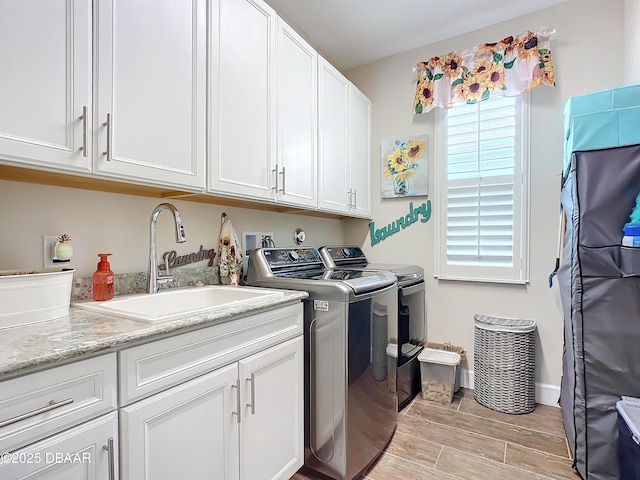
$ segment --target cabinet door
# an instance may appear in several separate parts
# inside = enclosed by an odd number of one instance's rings
[[[13,163],[88,173],[91,168],[90,156],[91,134],[90,130],[91,104],[91,0],[56,1],[46,0],[0,0],[0,63],[2,72],[0,79],[0,162]]]
[[[278,18],[277,39],[278,50],[277,61],[277,112],[278,122],[277,129],[278,201],[291,204],[315,208],[317,204],[317,52],[284,22]]]
[[[214,192],[261,199],[275,199],[275,103],[275,84],[274,77],[276,12],[260,0],[214,0],[210,8],[211,19],[210,50],[210,110],[209,189]]]
[[[206,98],[206,0],[102,0],[96,3],[97,12],[96,29],[96,123],[95,172],[138,182],[180,187],[196,190],[204,190]]]
[[[325,60],[319,57],[318,115],[319,119],[319,158],[318,163],[319,180],[318,209],[339,212],[348,212],[348,173],[349,155],[348,140],[349,136],[348,101],[348,91],[349,81]]]
[[[239,374],[242,397],[243,413],[240,436],[240,475],[243,480],[268,479],[278,479],[287,480],[303,465],[304,425],[303,336],[293,339],[259,353],[239,362]]]
[[[352,191],[350,205],[352,214],[371,218],[371,115],[371,101],[351,83],[349,89],[350,115],[350,187]]]
[[[9,454],[4,454],[0,463],[0,478],[16,480],[39,478],[49,480],[117,480],[118,474],[117,412],[113,412],[32,444]]]
[[[111,353],[3,381],[0,385],[0,419],[5,425],[0,428],[0,452],[11,451],[112,411],[117,407],[116,396],[117,386],[116,357],[115,353]]]
[[[233,364],[204,375],[135,403],[121,410],[122,480],[142,480],[209,479],[232,480],[238,478],[238,420],[236,415],[238,403],[237,376],[237,364]]]

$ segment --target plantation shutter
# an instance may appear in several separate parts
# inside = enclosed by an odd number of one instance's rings
[[[440,208],[438,276],[442,278],[506,282],[523,282],[527,279],[523,245],[525,222],[523,212],[525,190],[524,186],[523,151],[524,139],[522,97],[498,97],[481,103],[456,106],[443,112],[439,140],[444,149],[440,153]]]

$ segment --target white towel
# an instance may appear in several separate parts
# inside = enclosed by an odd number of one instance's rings
[[[243,270],[243,255],[240,243],[235,230],[230,220],[224,214],[220,234],[218,250],[218,261],[220,282],[224,284],[239,285]]]

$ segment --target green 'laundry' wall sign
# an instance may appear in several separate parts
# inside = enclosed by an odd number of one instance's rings
[[[375,222],[369,223],[371,242],[371,246],[373,246],[399,231],[406,228],[419,220],[424,223],[430,219],[431,213],[431,201],[427,200],[428,201],[415,208],[412,201],[409,205],[409,213],[404,216],[400,217],[389,224],[378,229],[375,226]]]

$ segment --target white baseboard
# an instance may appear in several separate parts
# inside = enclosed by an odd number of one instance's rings
[[[545,384],[536,383],[535,388],[536,402],[542,404],[557,407],[559,408],[560,387],[555,385]]]
[[[558,407],[558,401],[560,394],[560,387],[555,385],[536,383],[535,386],[535,394],[536,402],[541,404]],[[461,369],[460,383],[461,387],[472,389],[474,388],[474,374],[473,370],[465,369]]]
[[[473,389],[474,387],[474,377],[473,370],[466,369],[462,368],[460,374],[460,386],[464,388]]]

